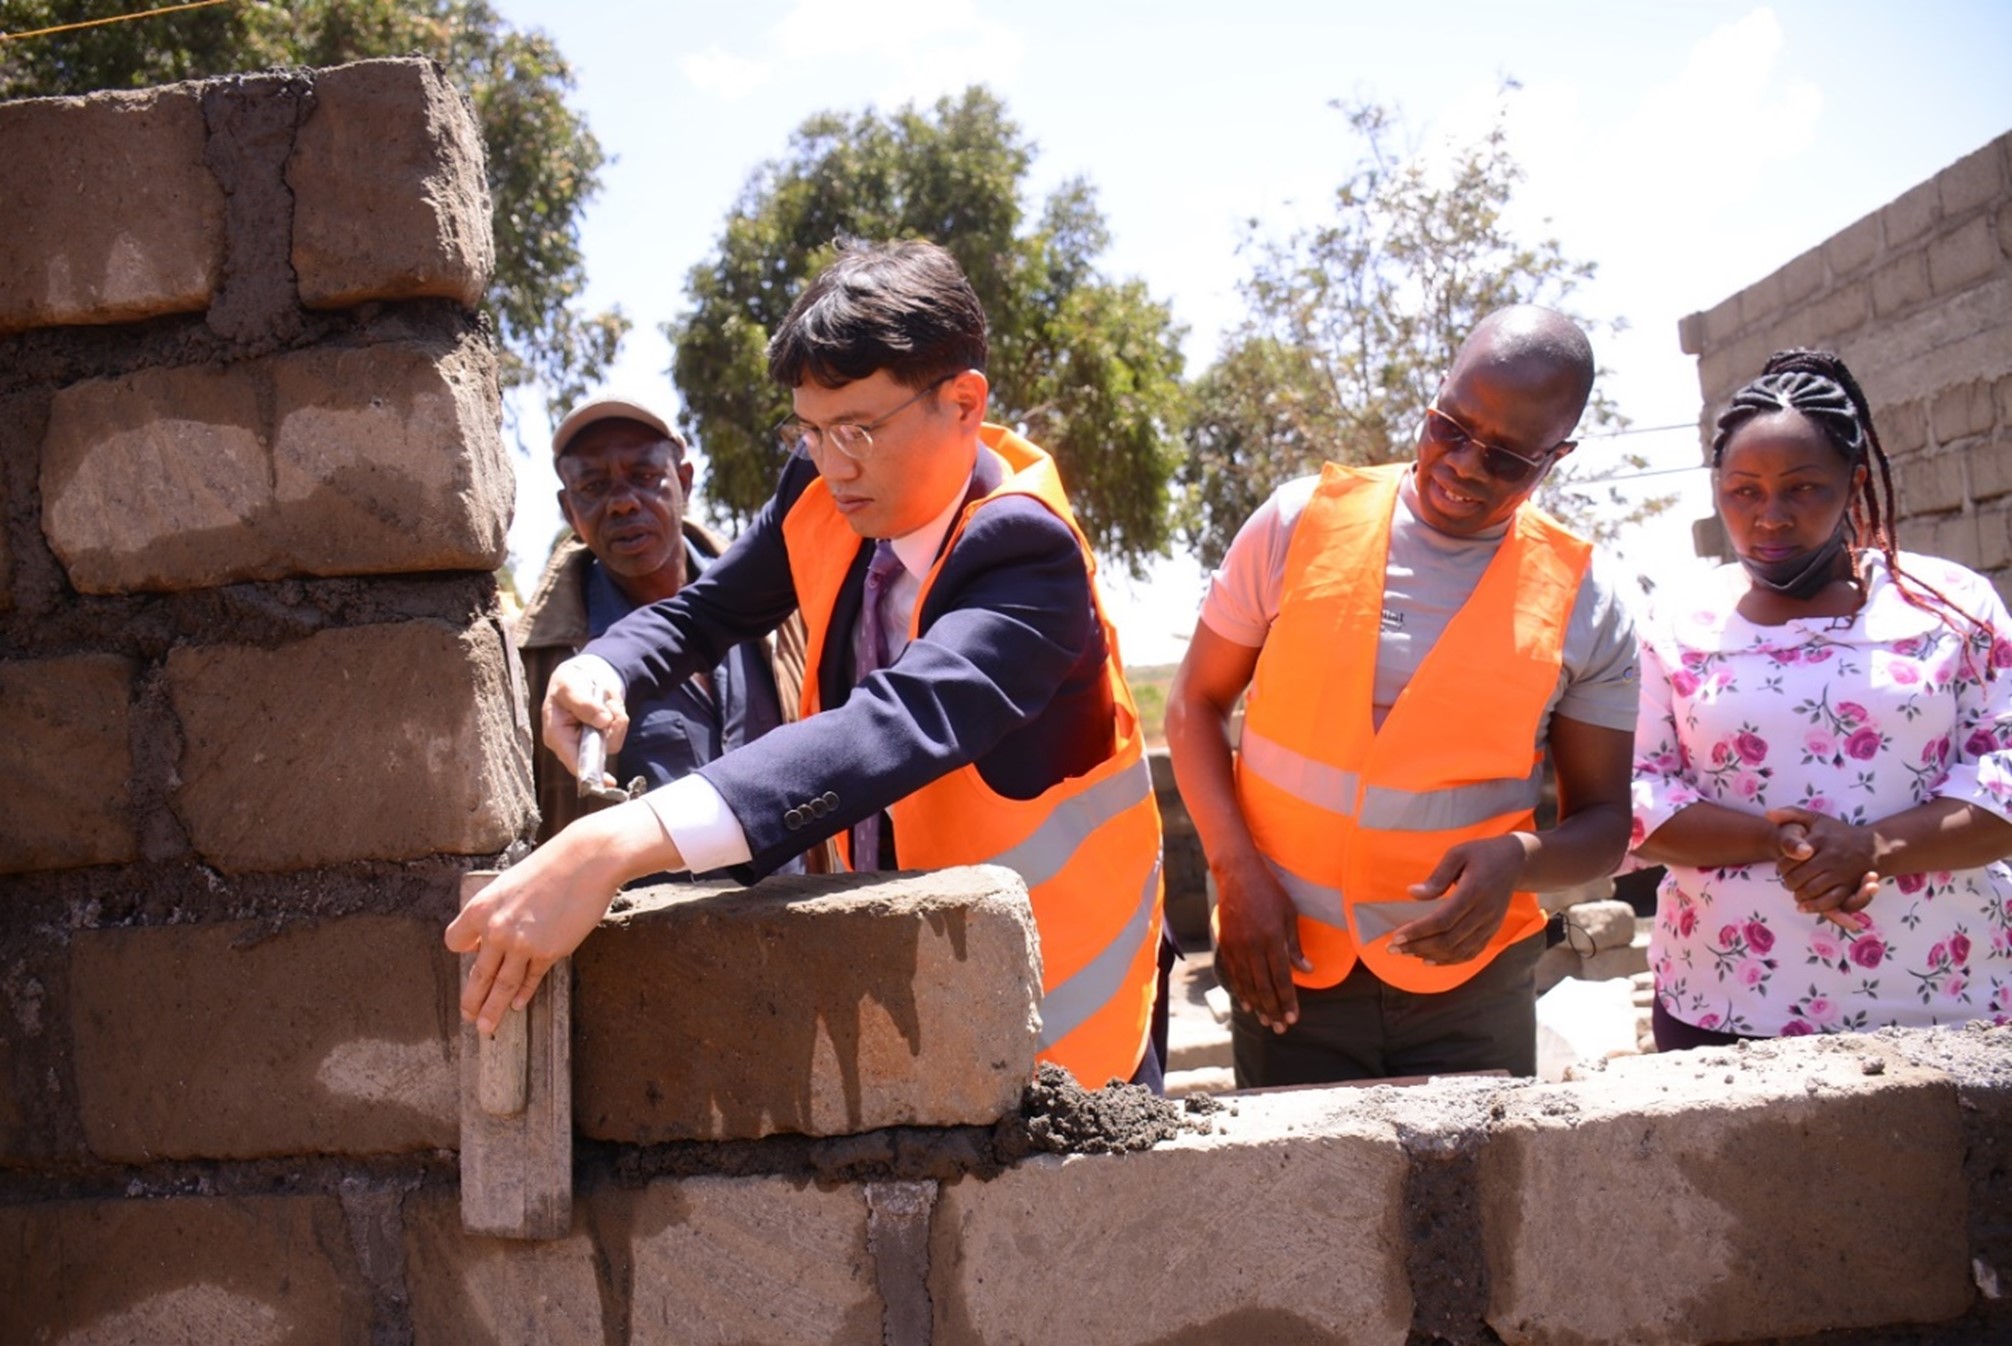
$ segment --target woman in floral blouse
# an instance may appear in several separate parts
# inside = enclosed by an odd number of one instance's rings
[[[1656,1041],[1664,1050],[1757,1037],[2012,1018],[2012,719],[2012,620],[1989,582],[1956,564],[1896,550],[1891,475],[1858,384],[1834,354],[1780,352],[1720,417],[1712,449],[1717,507],[1739,564],[1718,569],[1700,591],[1672,599],[1644,629],[1634,785],[1634,852],[1666,867],[1652,945]]]

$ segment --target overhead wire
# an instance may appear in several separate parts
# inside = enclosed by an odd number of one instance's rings
[[[72,22],[16,33],[0,32],[0,42],[18,41],[190,10],[231,2],[231,0],[188,0],[188,2],[153,9]]]

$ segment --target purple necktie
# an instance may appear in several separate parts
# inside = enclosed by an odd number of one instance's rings
[[[854,633],[855,685],[864,682],[871,674],[890,663],[883,617],[885,603],[902,568],[889,540],[877,540],[866,576],[860,619]],[[883,867],[881,813],[877,811],[853,825],[851,835],[854,871],[878,870]]]

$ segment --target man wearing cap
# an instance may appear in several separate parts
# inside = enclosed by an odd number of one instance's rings
[[[574,535],[557,546],[515,631],[534,705],[543,701],[554,670],[632,610],[675,594],[717,558],[723,546],[708,530],[682,516],[694,474],[681,433],[642,399],[601,394],[577,405],[552,436],[555,469],[561,481],[557,502]],[[794,705],[802,671],[801,643],[785,640],[736,643],[707,670],[644,695],[632,704],[629,733],[608,766],[620,781],[640,776],[652,787],[667,784],[774,728]],[[533,749],[540,843],[601,802],[579,796],[572,773],[542,742]],[[800,630],[792,621],[781,632]]]

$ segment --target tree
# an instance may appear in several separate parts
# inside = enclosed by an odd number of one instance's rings
[[[1253,257],[1251,272],[1239,287],[1249,311],[1195,387],[1180,482],[1179,534],[1206,568],[1217,564],[1243,521],[1283,481],[1315,471],[1324,460],[1364,464],[1401,460],[1411,455],[1417,425],[1460,343],[1482,315],[1507,304],[1533,302],[1561,308],[1596,266],[1568,258],[1555,238],[1528,245],[1511,236],[1502,218],[1524,173],[1509,151],[1501,114],[1480,141],[1457,148],[1444,166],[1396,150],[1403,133],[1398,114],[1373,102],[1336,103],[1362,142],[1363,153],[1337,189],[1327,220],[1274,239],[1250,221],[1245,246]],[[1561,468],[1548,478],[1539,502],[1604,537],[1621,524],[1592,514],[1593,498]],[[1596,394],[1587,419],[1596,426],[1625,423],[1608,400]],[[1650,501],[1634,517],[1667,504]]]
[[[1095,266],[1110,241],[1089,183],[1077,178],[1056,189],[1029,228],[1022,209],[1022,185],[1035,153],[994,95],[975,87],[922,111],[911,103],[891,115],[822,113],[797,129],[784,156],[755,170],[728,219],[716,251],[687,276],[691,312],[663,327],[676,349],[671,373],[682,400],[681,424],[709,457],[708,506],[720,523],[743,524],[770,494],[785,455],[768,430],[790,410],[789,394],[766,379],[765,346],[805,283],[830,260],[842,235],[877,240],[921,237],[940,243],[959,259],[988,314],[991,341],[991,419],[1013,425],[1055,456],[1084,530],[1099,551],[1137,570],[1168,543],[1169,482],[1177,465],[1183,402],[1178,327],[1138,281],[1107,281]]]
[[[579,243],[579,216],[597,191],[605,155],[583,119],[565,100],[575,83],[568,63],[544,32],[517,32],[482,0],[298,0],[294,3],[228,4],[0,44],[0,98],[65,94],[134,87],[286,65],[324,66],[377,56],[420,54],[435,58],[470,99],[485,141],[497,259],[486,307],[502,342],[502,377],[507,388],[537,382],[555,408],[575,400],[600,379],[630,325],[617,309],[589,315],[577,303],[586,279]],[[5,12],[9,31],[20,32],[130,12],[131,0],[16,0]]]

